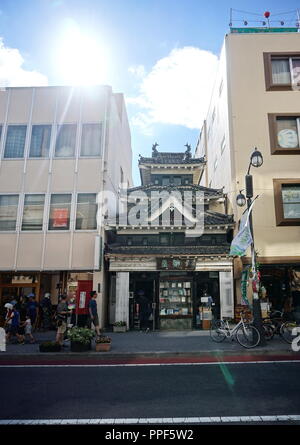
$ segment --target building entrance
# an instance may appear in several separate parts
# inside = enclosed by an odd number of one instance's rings
[[[130,329],[143,330],[151,329],[152,330],[156,329],[158,324],[157,309],[157,274],[147,273],[130,273],[130,297],[129,313],[130,311],[129,321]]]

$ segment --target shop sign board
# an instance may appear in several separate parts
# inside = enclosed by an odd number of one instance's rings
[[[79,308],[79,309],[83,309],[85,308],[86,296],[86,292],[80,292]]]
[[[195,270],[196,264],[196,259],[168,258],[158,258],[156,259],[157,263],[157,270]]]

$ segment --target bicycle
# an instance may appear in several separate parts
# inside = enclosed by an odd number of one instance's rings
[[[217,342],[221,342],[225,340],[225,338],[236,339],[240,345],[248,349],[256,347],[260,342],[260,335],[258,330],[254,326],[249,323],[244,321],[242,313],[240,315],[241,318],[238,324],[233,327],[231,330],[229,326],[228,320],[215,320],[212,324],[210,335],[213,341]]]
[[[300,326],[299,322],[295,321],[286,321],[281,325],[280,332],[281,337],[287,342],[287,343],[292,344],[293,340],[295,337],[295,335],[293,329],[299,327],[300,327]]]
[[[270,312],[268,317],[264,318],[263,319],[263,327],[266,340],[271,340],[274,336],[275,334],[280,335],[281,335],[280,330],[283,323],[284,323],[283,318],[283,313],[280,311],[277,310]]]
[[[295,327],[299,327],[299,323],[294,320],[289,320],[287,319],[289,315],[279,311],[275,311],[270,313],[269,318],[263,319],[263,325],[266,339],[269,340],[273,338],[275,334],[280,335],[283,340],[288,343],[291,344],[294,338],[293,334],[293,330]]]

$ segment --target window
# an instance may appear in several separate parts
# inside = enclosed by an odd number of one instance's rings
[[[2,125],[0,125],[0,140],[1,142],[2,129]]]
[[[168,234],[164,234],[166,235],[160,235],[160,241],[159,239],[160,245],[169,245],[170,241],[170,238]]]
[[[25,141],[26,135],[26,125],[9,125],[7,131],[6,142],[5,147],[4,158],[23,158],[24,154]]]
[[[33,195],[25,195],[23,214],[22,227],[22,231],[31,230],[42,230],[43,226],[43,219],[44,207],[45,195],[41,194]]]
[[[271,154],[295,154],[300,153],[300,147],[299,143],[300,139],[300,115],[298,116],[291,114],[280,114],[282,115],[268,114],[269,124],[270,137],[271,149]]]
[[[122,167],[120,167],[120,183],[123,184],[124,180],[124,175]]]
[[[173,177],[173,184],[176,186],[180,186],[182,182],[182,178],[180,176],[177,176]]]
[[[300,89],[300,53],[264,53],[265,74],[266,84],[266,90],[285,90]]]
[[[162,178],[162,186],[166,186],[170,185],[170,178],[168,177],[164,177],[166,178]]]
[[[101,156],[101,147],[102,139],[101,141],[102,131],[102,124],[83,124],[82,127],[81,150],[81,156]]]
[[[33,125],[32,128],[31,140],[30,151],[29,157],[48,157],[49,155],[50,142],[51,132],[51,125]]]
[[[78,194],[77,199],[76,223],[76,230],[95,230],[97,227],[97,213],[96,194],[88,194],[82,193],[84,194]]]
[[[75,153],[76,133],[76,124],[65,124],[58,127],[56,142],[55,155],[57,157],[73,157]]]
[[[51,197],[50,207],[49,226],[49,230],[69,230],[70,224],[70,218],[71,202],[72,194],[52,194]]]
[[[274,196],[275,206],[276,222],[277,226],[286,225],[300,225],[300,179],[273,179],[274,189]]]
[[[0,195],[0,231],[12,231],[16,230],[16,225],[17,215],[19,196],[17,195]]]

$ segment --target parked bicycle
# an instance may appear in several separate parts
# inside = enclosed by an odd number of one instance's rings
[[[299,323],[296,321],[288,318],[292,317],[290,314],[279,311],[274,311],[270,313],[268,318],[263,319],[263,325],[266,339],[271,340],[275,334],[280,335],[283,340],[288,343],[291,344],[294,338],[293,331],[294,327],[299,327]]]
[[[236,339],[240,345],[248,349],[256,347],[260,342],[260,335],[258,330],[250,323],[244,320],[242,312],[240,315],[240,322],[231,329],[229,325],[228,320],[214,320],[210,331],[210,335],[213,341],[217,342],[221,342],[225,340],[225,338]]]

